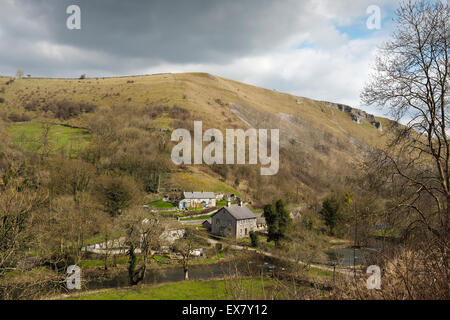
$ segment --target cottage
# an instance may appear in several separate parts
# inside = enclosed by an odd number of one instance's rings
[[[178,202],[178,208],[181,209],[200,207],[206,208],[209,207],[216,207],[216,198],[214,192],[183,192],[182,196]]]
[[[223,236],[232,237],[237,239],[249,236],[250,231],[257,231],[257,226],[256,222],[257,218],[256,215],[252,212],[240,202],[239,205],[231,206],[230,202],[228,202],[227,206],[220,209],[211,217],[211,232],[216,235]]]

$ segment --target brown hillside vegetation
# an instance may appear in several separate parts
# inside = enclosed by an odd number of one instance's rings
[[[283,197],[294,203],[304,202],[323,194],[333,185],[344,182],[345,177],[351,175],[363,155],[372,147],[385,145],[387,137],[366,119],[359,124],[353,121],[348,113],[330,107],[322,102],[265,89],[202,73],[188,73],[116,78],[64,79],[17,79],[11,82],[9,78],[0,77],[0,116],[8,122],[33,120],[59,122],[90,128],[93,140],[97,139],[103,143],[95,145],[96,150],[86,150],[79,155],[89,162],[101,162],[105,170],[121,170],[136,176],[137,180],[156,179],[154,168],[158,168],[158,177],[161,191],[179,189],[210,189],[214,191],[234,191],[258,203]],[[175,167],[170,160],[170,132],[177,128],[193,129],[193,120],[203,120],[203,130],[214,127],[223,131],[229,128],[251,128],[280,129],[280,171],[276,176],[260,177],[259,166],[239,165],[230,166],[196,167],[189,166]],[[377,118],[384,128],[389,127],[389,119]],[[142,181],[145,191],[151,190],[146,181]],[[240,184],[235,184],[237,177]]]

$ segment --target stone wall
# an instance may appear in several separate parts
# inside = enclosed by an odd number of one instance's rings
[[[228,213],[222,208],[216,214],[212,216],[211,221],[211,232],[216,235],[227,237],[236,237],[236,220]]]
[[[248,237],[251,230],[252,231],[257,231],[256,218],[252,218],[254,219],[249,219],[241,220],[237,221],[237,229],[236,238],[241,238]]]

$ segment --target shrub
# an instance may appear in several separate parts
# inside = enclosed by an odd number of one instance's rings
[[[328,227],[330,235],[334,235],[334,229],[340,216],[339,213],[340,205],[338,201],[334,198],[330,198],[323,201],[322,208],[320,212],[320,214],[323,218],[326,226]]]
[[[32,101],[28,103],[24,107],[26,111],[37,111],[39,107],[39,102],[37,101]]]
[[[53,102],[40,107],[40,110],[47,112],[52,112],[55,117],[63,120],[67,120],[78,116],[83,113],[90,113],[94,112],[97,108],[97,106],[92,104],[86,103],[80,103],[63,100],[64,101]],[[38,107],[36,102],[33,102],[24,107],[27,111],[35,111]]]
[[[0,103],[4,103],[5,101],[6,100],[2,97],[0,97]]]
[[[251,241],[251,246],[255,248],[259,246],[259,237],[257,233],[253,231],[252,230],[249,234]]]
[[[135,199],[136,195],[138,191],[134,182],[131,178],[127,177],[115,177],[105,176],[99,179],[98,186],[98,192],[100,200],[103,204],[106,212],[108,212],[111,216],[115,216],[120,215],[123,209],[127,208],[132,204]]]
[[[190,117],[190,113],[189,110],[182,108],[176,105],[174,105],[170,110],[169,112],[169,116],[174,119],[179,119],[186,120]]]
[[[30,121],[31,119],[28,115],[24,114],[21,115],[17,113],[11,113],[10,115],[9,113],[8,119],[13,122],[21,122]]]

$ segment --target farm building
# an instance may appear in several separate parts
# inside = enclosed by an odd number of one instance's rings
[[[257,231],[257,216],[240,202],[240,204],[231,206],[229,201],[227,206],[220,209],[211,217],[211,232],[216,235],[237,238],[241,238],[249,236],[250,231]]]

